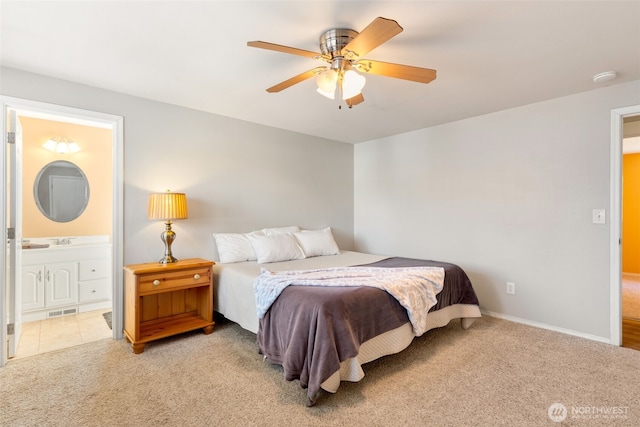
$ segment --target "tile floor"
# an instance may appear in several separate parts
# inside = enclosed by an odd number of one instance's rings
[[[108,326],[102,314],[111,311],[110,309],[86,312],[37,321],[23,323],[21,337],[16,354],[15,359],[52,351],[74,346],[85,343],[112,337],[112,331]]]

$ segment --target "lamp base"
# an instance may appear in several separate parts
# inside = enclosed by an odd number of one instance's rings
[[[165,264],[174,263],[178,261],[175,257],[168,255],[170,256],[165,256],[161,259],[159,261],[160,264]]]
[[[166,228],[164,232],[161,233],[161,238],[165,245],[165,252],[163,257],[159,261],[160,264],[165,264],[174,263],[178,261],[171,253],[171,245],[175,239],[176,235],[171,228],[171,221],[166,222]]]

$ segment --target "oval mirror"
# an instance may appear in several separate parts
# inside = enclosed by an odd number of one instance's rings
[[[34,197],[39,210],[48,218],[56,222],[69,222],[79,217],[86,208],[89,200],[89,183],[83,171],[76,165],[68,161],[54,161],[44,166],[37,176],[34,185]]]

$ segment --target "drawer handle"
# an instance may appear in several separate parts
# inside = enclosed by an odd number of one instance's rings
[[[194,274],[194,280],[196,280],[200,279],[201,276],[198,274]]]
[[[154,280],[152,284],[154,285],[152,286],[156,286],[160,285],[160,280],[156,279],[157,280]]]

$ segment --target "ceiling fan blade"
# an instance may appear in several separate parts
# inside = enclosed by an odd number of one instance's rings
[[[272,93],[280,92],[281,91],[296,84],[315,76],[320,72],[326,69],[328,67],[317,67],[302,73],[282,82],[271,87],[267,89],[267,92]]]
[[[423,83],[428,83],[436,78],[436,70],[411,66],[370,60],[365,60],[356,62],[356,69],[362,72],[407,80]]]
[[[348,99],[345,101],[349,108],[350,108],[355,105],[357,105],[363,102],[364,101],[364,97],[361,92],[360,94]]]
[[[276,44],[262,41],[251,41],[247,42],[247,46],[259,48],[281,52],[291,54],[298,55],[310,58],[320,57],[322,55],[319,53],[305,50],[286,46]]]
[[[343,48],[342,52],[345,57],[349,57],[348,51],[360,58],[383,43],[387,41],[404,30],[395,20],[379,17],[373,21],[352,40]]]

